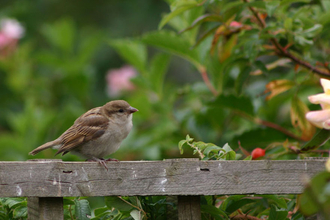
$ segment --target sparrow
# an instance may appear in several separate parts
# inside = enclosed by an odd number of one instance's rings
[[[115,152],[120,147],[121,143],[128,135],[132,128],[132,114],[138,111],[137,109],[132,107],[124,100],[114,100],[116,101],[111,101],[100,107],[93,108],[85,113],[75,120],[74,124],[55,140],[46,143],[38,147],[29,153],[30,155],[34,155],[46,149],[51,148],[59,149],[55,155],[61,154],[64,155],[69,152],[79,155],[87,159],[87,161],[96,161],[103,165],[108,170],[105,161],[114,160],[116,159],[111,159],[105,160],[104,157]]]

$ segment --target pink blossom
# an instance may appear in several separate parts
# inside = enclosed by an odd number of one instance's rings
[[[110,97],[116,97],[120,95],[123,91],[130,91],[135,89],[134,85],[130,80],[136,76],[138,72],[132,67],[127,65],[117,69],[113,69],[109,70],[106,76],[107,82],[107,92]]]
[[[322,128],[330,130],[330,81],[326,79],[320,79],[320,82],[323,88],[324,92],[319,94],[313,95],[308,97],[309,101],[314,104],[320,104],[322,108],[322,110],[308,112],[306,115],[307,120],[311,122],[314,125],[320,128]]]
[[[2,19],[0,23],[0,58],[5,57],[12,53],[16,48],[18,41],[24,34],[24,29],[20,24],[19,22],[13,19]]]
[[[10,38],[6,35],[4,33],[0,32],[0,49],[11,43],[11,38]]]
[[[242,24],[241,23],[236,21],[232,21],[229,26],[232,27],[238,28],[242,27]]]
[[[1,20],[1,32],[8,37],[14,39],[19,39],[23,37],[25,31],[23,27],[18,21],[13,19],[7,19],[9,18]]]

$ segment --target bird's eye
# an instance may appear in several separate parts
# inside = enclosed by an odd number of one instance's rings
[[[122,113],[125,111],[123,109],[119,109],[119,112]]]

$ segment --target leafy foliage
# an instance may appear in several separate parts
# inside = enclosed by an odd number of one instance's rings
[[[327,1],[293,0],[273,1],[239,0],[205,1],[199,0],[167,0],[169,12],[159,19],[158,30],[155,24],[151,31],[135,30],[132,24],[100,27],[98,22],[93,27],[82,25],[87,10],[96,17],[107,17],[110,23],[124,20],[112,18],[114,13],[94,14],[86,4],[80,19],[73,13],[51,19],[51,12],[48,19],[26,19],[27,14],[38,11],[27,2],[23,7],[12,2],[0,15],[13,16],[26,23],[26,37],[18,42],[12,53],[4,53],[0,47],[0,160],[25,160],[30,158],[27,153],[37,146],[58,136],[70,126],[76,118],[88,109],[101,105],[110,100],[105,91],[108,84],[105,79],[107,70],[126,64],[133,66],[139,73],[132,81],[134,88],[110,99],[124,99],[140,111],[134,116],[134,128],[114,157],[124,160],[159,159],[196,155],[204,160],[222,160],[251,159],[250,152],[258,147],[266,150],[265,159],[300,159],[313,156],[322,156],[327,153],[329,134],[326,130],[317,131],[304,117],[307,111],[320,109],[307,101],[307,96],[320,92],[319,77],[330,78],[329,56],[329,43],[330,5]],[[253,196],[245,195],[227,196],[203,196],[201,208],[204,219],[227,219],[246,214],[257,218],[280,219],[304,219],[298,208],[295,196]],[[104,202],[96,207],[83,198],[66,198],[66,217],[101,219],[163,219],[166,207],[168,203],[164,197],[106,197]],[[26,218],[26,200],[22,198],[2,198],[0,215],[12,219]],[[315,194],[319,197],[319,192],[312,189],[322,183],[327,174],[323,173],[308,183],[302,201],[310,200],[314,205],[301,206],[302,213],[311,214],[320,210],[316,208],[309,211],[307,207],[314,207],[318,200],[309,199]],[[130,15],[136,13],[140,2],[122,6],[121,11],[128,10]],[[118,37],[117,29],[126,29],[131,32],[130,37]],[[150,13],[135,14],[135,20],[145,17],[152,22],[149,15],[154,10],[146,10]],[[100,3],[96,8],[116,10],[110,3]],[[53,158],[53,152],[49,150],[37,155],[43,158]],[[78,160],[75,156],[68,154],[63,160]],[[321,208],[329,210],[327,203],[322,203]],[[53,3],[42,3],[52,8]],[[144,25],[148,22],[139,22]]]

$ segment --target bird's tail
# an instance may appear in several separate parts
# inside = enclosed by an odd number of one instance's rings
[[[30,155],[34,155],[38,153],[43,150],[50,148],[57,145],[61,144],[60,140],[58,139],[51,141],[44,144],[38,147],[29,153]]]

